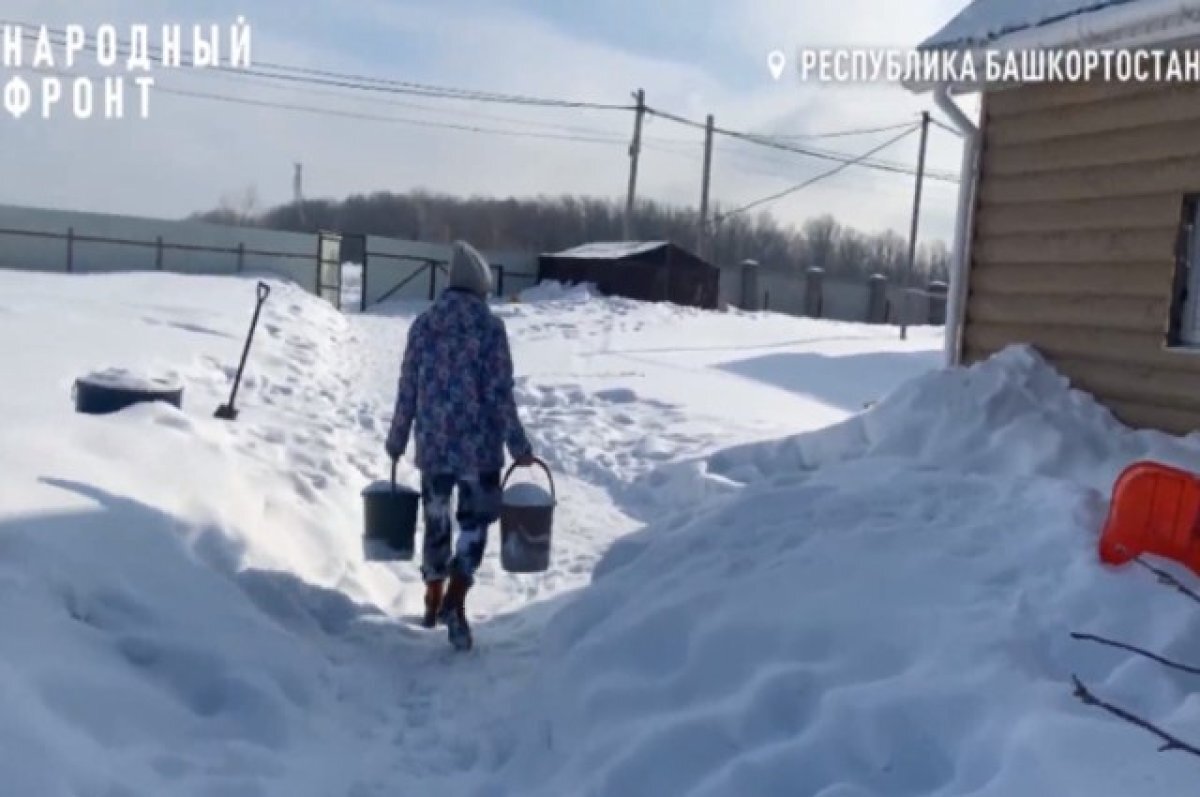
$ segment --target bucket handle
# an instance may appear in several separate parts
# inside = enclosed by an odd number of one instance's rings
[[[556,490],[553,477],[551,471],[544,461],[536,457],[533,460],[534,464],[540,467],[547,477],[550,487],[552,501],[556,501]],[[502,481],[501,486],[502,491],[506,487],[510,477],[517,467],[517,463],[514,462],[509,468]]]

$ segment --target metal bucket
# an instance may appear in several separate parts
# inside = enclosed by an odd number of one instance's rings
[[[501,544],[500,556],[502,568],[509,573],[537,573],[549,570],[554,507],[556,503],[556,494],[552,474],[544,462],[535,459],[536,464],[545,472],[550,485],[551,501],[549,505],[517,505],[502,501],[500,512]],[[501,485],[502,491],[516,467],[515,463],[507,472]]]
[[[367,561],[409,561],[414,558],[416,529],[420,497],[420,493],[396,483],[396,464],[393,460],[390,481],[376,481],[362,491],[364,506],[364,527],[363,544],[364,556]]]

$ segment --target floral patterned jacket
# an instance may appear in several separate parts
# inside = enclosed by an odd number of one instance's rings
[[[533,452],[520,420],[513,393],[513,366],[505,322],[493,314],[485,301],[469,292],[449,289],[411,325],[402,362],[393,419],[387,439],[387,450],[394,458],[403,455],[412,433],[416,468],[427,474],[467,476],[503,469],[505,447],[515,460]]]

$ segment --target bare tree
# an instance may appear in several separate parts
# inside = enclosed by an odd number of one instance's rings
[[[194,217],[225,224],[256,224],[267,228],[312,232],[321,229],[442,242],[464,237],[486,248],[555,251],[589,241],[619,240],[622,230],[623,202],[615,199],[567,195],[524,198],[459,197],[417,189],[404,193],[379,192],[353,195],[341,201],[311,199],[260,210],[257,191],[252,187],[223,196],[217,209]],[[829,214],[810,219],[797,228],[782,223],[765,211],[755,216],[724,217],[713,232],[711,259],[722,266],[753,258],[765,268],[798,273],[813,265],[825,268],[830,277],[859,280],[878,272],[898,280],[906,255],[905,238],[893,230],[871,235],[843,226]],[[698,218],[696,210],[643,199],[636,204],[638,228],[646,239],[671,240],[688,249],[693,245]],[[943,241],[923,242],[917,264],[918,274],[944,275],[950,257]],[[722,207],[714,203],[715,216],[720,217]]]
[[[829,214],[807,220],[802,227],[808,251],[810,265],[828,270],[841,232],[840,224]]]

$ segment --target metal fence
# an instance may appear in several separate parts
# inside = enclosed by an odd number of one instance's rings
[[[725,304],[753,310],[769,310],[792,315],[854,322],[901,325],[939,325],[944,323],[947,285],[939,281],[930,281],[926,285],[909,287],[893,284],[883,275],[874,275],[863,282],[828,278],[820,268],[813,268],[800,272],[763,268],[751,261],[737,267],[722,269],[722,298]]]
[[[361,295],[351,300],[360,310],[391,298],[432,299],[444,285],[451,246],[373,236],[341,234],[337,232],[299,233],[240,226],[0,205],[0,268],[83,274],[137,271],[157,271],[193,274],[233,275],[245,272],[270,274],[289,280],[341,308],[343,293],[343,264],[362,260]],[[485,252],[495,271],[496,292],[503,296],[537,283],[535,255],[520,252]]]
[[[361,310],[392,299],[431,300],[445,287],[448,265],[452,250],[450,244],[434,244],[366,235],[361,246],[362,278]],[[531,254],[515,252],[486,252],[481,252],[491,265],[496,296],[506,297],[537,283],[536,258]]]
[[[320,293],[320,236],[193,222],[181,222],[112,215],[50,210],[0,205],[0,268],[83,274],[130,271],[158,271],[195,274],[271,273],[291,280],[307,289]]]

